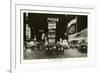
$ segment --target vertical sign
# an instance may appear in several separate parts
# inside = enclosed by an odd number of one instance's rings
[[[56,32],[56,25],[58,21],[58,18],[48,18],[50,17],[47,18],[48,24],[48,37],[49,45],[54,45],[55,44]]]

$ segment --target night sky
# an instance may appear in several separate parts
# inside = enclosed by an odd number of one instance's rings
[[[59,39],[59,38],[64,36],[64,32],[68,30],[66,30],[66,26],[73,18],[74,20],[76,16],[77,16],[77,32],[78,32],[86,28],[87,28],[87,19],[88,19],[86,15],[69,15],[59,14],[50,14],[36,13],[29,13],[28,20],[25,19],[25,12],[24,15],[24,27],[27,22],[31,28],[31,32],[33,33],[34,32],[38,37],[40,40],[40,35],[39,37],[40,33],[37,32],[40,30],[44,30],[45,33],[49,32],[48,31],[48,25],[47,18],[49,17],[53,18],[51,17],[57,18],[58,17],[59,18],[59,22],[57,22],[56,29],[56,35],[57,37],[55,38]],[[32,35],[31,35],[32,37],[34,36]],[[24,30],[25,31],[25,27]],[[25,32],[24,33],[25,36]]]

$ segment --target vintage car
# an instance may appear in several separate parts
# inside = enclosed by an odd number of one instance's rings
[[[45,49],[45,53],[48,55],[60,55],[64,54],[64,49],[58,42],[57,44],[51,45],[46,46]]]
[[[86,48],[87,46],[87,39],[85,38],[74,38],[69,40],[69,44],[70,48],[75,48],[79,50],[81,52],[83,48]]]
[[[84,39],[80,41],[79,45],[80,45],[78,49],[79,52],[83,53],[87,53],[87,41],[88,40]]]
[[[70,48],[74,49],[74,48],[78,49],[79,47],[79,40],[81,39],[75,38],[69,40],[69,44]]]

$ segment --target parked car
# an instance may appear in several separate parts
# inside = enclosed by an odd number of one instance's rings
[[[78,40],[72,40],[70,46],[70,48],[76,48],[76,50],[79,46]]]
[[[85,38],[74,38],[69,40],[69,44],[70,48],[75,48],[79,50],[81,49],[79,48],[86,48],[82,46],[87,46],[87,39]]]
[[[79,47],[79,39],[77,38],[73,38],[75,39],[71,39],[70,38],[69,43],[70,48],[74,48],[73,49],[75,48],[78,49]]]
[[[79,49],[77,50],[82,53],[87,53],[87,45],[80,45]]]
[[[82,53],[87,53],[87,41],[88,40],[85,39],[81,40],[82,41],[78,44],[80,45],[78,51]]]

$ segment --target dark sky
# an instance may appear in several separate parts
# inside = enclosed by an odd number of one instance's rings
[[[36,13],[29,13],[28,19],[26,22],[25,17],[25,12],[24,15],[24,27],[27,22],[31,28],[32,32],[35,31],[36,34],[39,35],[38,32],[38,30],[44,30],[44,32],[48,32],[48,27],[47,18],[50,17],[54,17],[54,18],[58,17],[59,18],[59,22],[57,22],[56,29],[57,27],[56,32],[57,30],[56,35],[58,35],[58,39],[60,37],[63,37],[65,30],[66,32],[65,28],[66,30],[66,25],[73,19],[77,16],[77,30],[78,32],[86,28],[87,28],[87,16],[85,15],[71,15],[57,14],[50,14]]]

